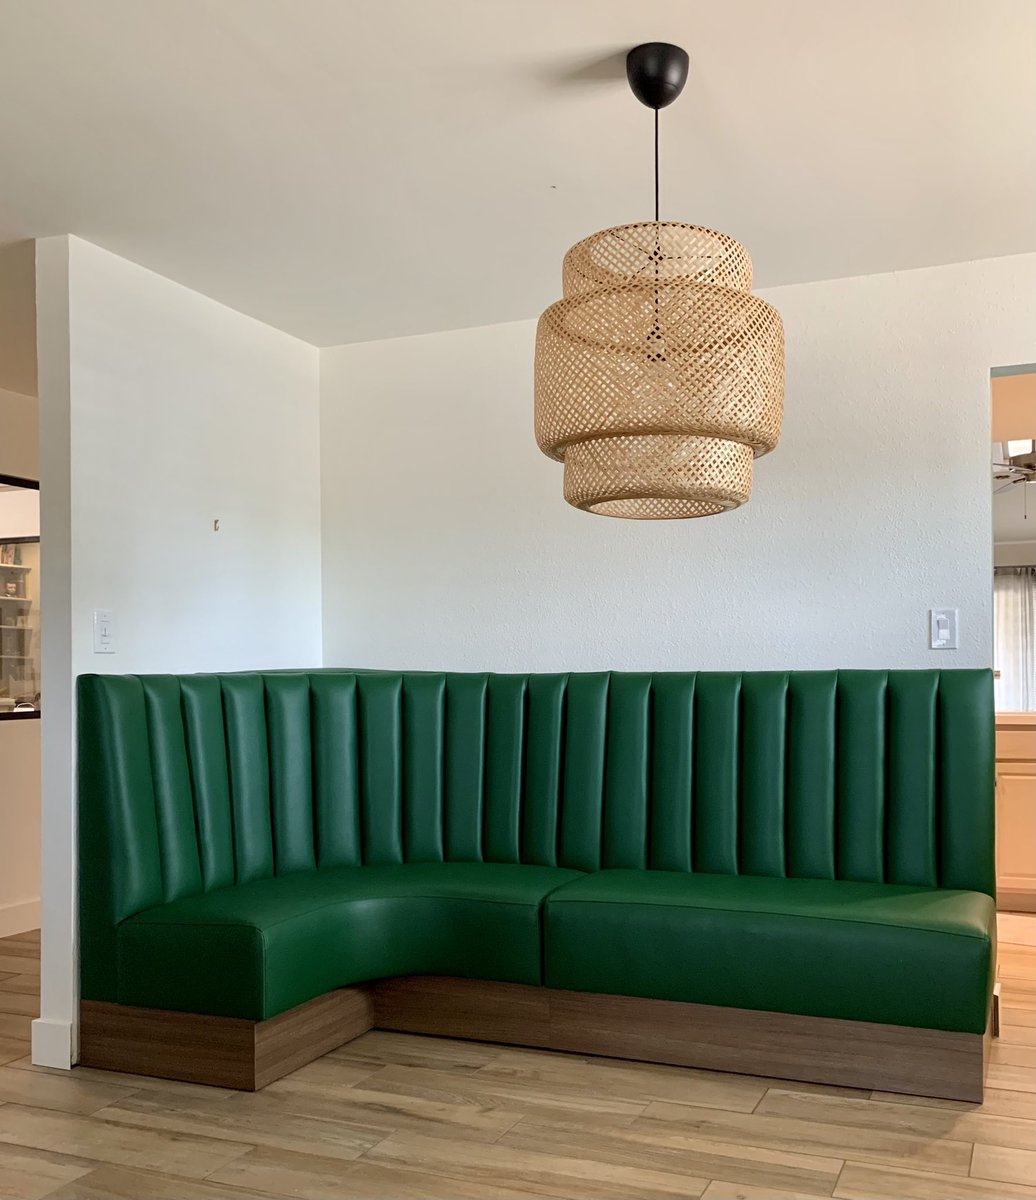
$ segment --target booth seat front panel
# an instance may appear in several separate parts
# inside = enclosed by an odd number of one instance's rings
[[[985,893],[859,882],[609,870],[582,877],[550,893],[544,905],[545,984],[557,988],[976,1033],[985,1031],[996,954],[995,903]]]

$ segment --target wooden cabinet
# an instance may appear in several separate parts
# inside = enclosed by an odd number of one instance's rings
[[[999,909],[1036,912],[1036,714],[997,714],[996,737],[996,813],[997,901]]]

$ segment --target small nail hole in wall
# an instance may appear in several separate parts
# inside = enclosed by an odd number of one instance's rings
[[[213,524],[213,528],[214,532],[218,532],[220,529],[220,519],[214,519]]]

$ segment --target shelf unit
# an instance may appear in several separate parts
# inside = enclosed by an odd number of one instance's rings
[[[0,535],[0,558],[17,555],[19,562],[0,562],[0,717],[34,715],[13,711],[13,702],[35,702],[40,690],[38,576],[38,539],[19,538],[6,540]]]

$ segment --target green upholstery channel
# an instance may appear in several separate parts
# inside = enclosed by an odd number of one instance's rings
[[[794,907],[782,885],[799,879],[827,885],[830,905],[852,911],[864,900],[847,885],[870,885],[886,898],[880,921],[852,939],[872,939],[871,972],[902,973],[902,948],[930,944],[918,961],[957,964],[945,978],[950,997],[927,1017],[904,997],[901,1023],[972,1029],[991,981],[971,936],[910,923],[932,894],[993,893],[993,702],[988,670],[509,675],[335,670],[180,676],[82,676],[78,690],[81,978],[83,998],[263,1017],[373,971],[450,973],[541,982],[540,949],[530,950],[546,897],[546,982],[584,990],[663,991],[646,956],[625,976],[580,967],[591,944],[605,957],[642,927],[680,997],[750,1007],[736,973],[720,970],[707,927],[744,946],[780,974],[782,938],[825,946],[827,925]],[[824,1015],[879,1020],[849,985],[815,988],[799,973],[795,1011],[813,1011],[807,993],[823,998]],[[696,900],[714,879],[739,890],[772,881],[765,935],[750,912]],[[576,902],[578,887],[603,885],[612,872],[631,875],[644,897]],[[658,878],[664,879],[674,942],[645,908]],[[303,963],[282,939],[290,929],[300,945],[329,944]],[[753,994],[778,1002],[788,982],[766,976]],[[442,866],[465,868],[463,888],[441,892]],[[505,867],[511,868],[513,900],[494,901]],[[458,948],[450,929],[487,944]],[[233,988],[207,976],[238,974]],[[814,974],[828,970],[823,957],[812,957]]]

